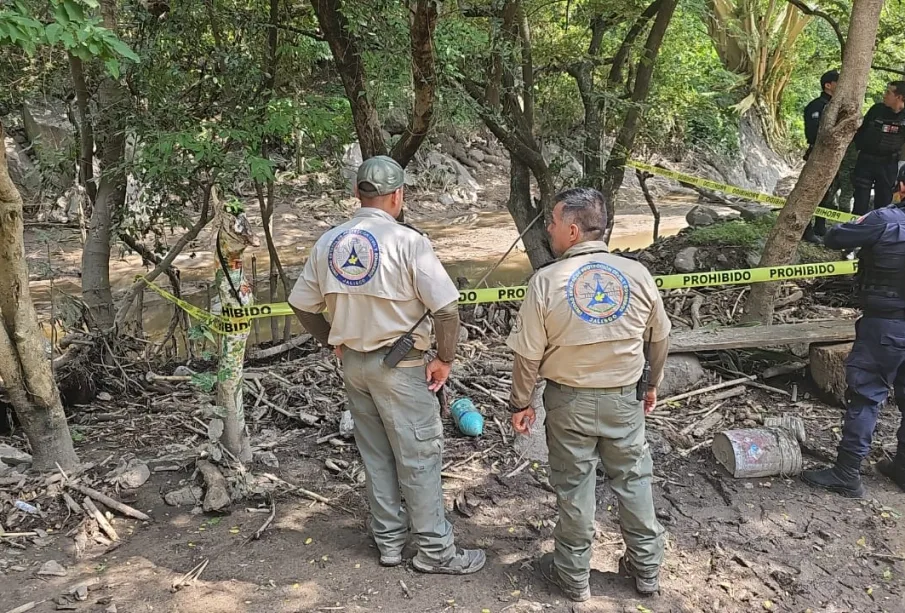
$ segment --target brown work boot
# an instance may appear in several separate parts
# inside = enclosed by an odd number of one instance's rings
[[[629,578],[634,578],[636,591],[643,596],[652,596],[660,593],[659,576],[659,571],[652,574],[641,574],[628,559],[625,555],[619,561],[619,573]]]
[[[585,602],[591,598],[591,592],[588,584],[586,583],[582,586],[577,586],[563,579],[554,563],[554,558],[552,553],[543,555],[539,562],[540,570],[542,575],[546,580],[560,589],[564,594],[568,598],[574,602]]]
[[[414,569],[420,572],[432,574],[463,575],[467,575],[475,573],[481,570],[484,566],[486,562],[486,556],[483,550],[477,549],[473,550],[461,549],[457,549],[456,554],[448,561],[444,564],[440,565],[436,565],[420,562],[417,556],[412,560],[412,565]]]

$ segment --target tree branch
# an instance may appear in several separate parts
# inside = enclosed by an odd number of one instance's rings
[[[846,43],[845,38],[837,21],[831,16],[819,9],[810,7],[802,0],[787,0],[787,2],[798,8],[802,12],[807,15],[818,17],[826,21],[834,31],[840,46],[840,57],[844,57]]]
[[[326,38],[318,31],[299,28],[283,24],[257,23],[255,25],[268,28],[274,28],[297,34],[309,38],[318,42],[326,42]]]
[[[211,212],[212,187],[209,185],[205,187],[202,206],[201,215],[196,223],[184,234],[150,273],[132,285],[120,306],[115,318],[114,325],[115,329],[121,329],[127,318],[137,295],[143,290],[146,285],[145,281],[152,281],[170,267],[172,263],[190,241],[194,240],[211,219],[210,210]]]
[[[612,85],[617,85],[623,82],[624,76],[624,68],[627,62],[632,46],[647,24],[657,13],[660,10],[663,0],[654,0],[637,19],[627,33],[619,49],[614,57],[612,66],[608,78],[608,82]]]

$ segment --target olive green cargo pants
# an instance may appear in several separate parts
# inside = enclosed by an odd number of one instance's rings
[[[651,487],[652,460],[645,436],[645,420],[641,401],[637,401],[634,386],[609,390],[567,387],[548,381],[544,395],[547,440],[551,473],[550,482],[556,492],[560,518],[554,530],[555,547],[554,563],[562,579],[580,587],[588,582],[595,525],[595,502],[596,470],[599,458],[619,502],[619,517],[628,560],[641,575],[653,575],[658,571],[664,553],[664,530],[656,519]]]
[[[423,360],[407,360],[390,369],[381,363],[386,352],[359,353],[345,348],[343,355],[343,375],[354,423],[354,435],[365,469],[373,535],[381,555],[391,556],[400,555],[405,544],[410,526],[418,549],[417,558],[427,565],[442,565],[455,555],[452,528],[445,517],[441,486],[443,432],[438,400],[428,388]]]

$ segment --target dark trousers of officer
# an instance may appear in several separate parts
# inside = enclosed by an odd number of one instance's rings
[[[847,407],[839,449],[862,459],[868,455],[881,406],[887,399],[890,385],[894,388],[895,399],[900,411],[905,413],[905,319],[889,319],[866,316],[856,322],[856,339],[851,352],[845,361],[847,386],[846,399]],[[905,419],[898,430],[898,448],[905,451]]]
[[[858,157],[852,176],[852,182],[854,189],[854,202],[853,213],[857,215],[863,215],[870,212],[870,197],[872,188],[874,192],[874,208],[881,208],[891,204],[898,171],[898,165],[896,157],[877,157],[862,153]]]
[[[831,184],[819,205],[820,207],[835,210],[837,209],[836,202],[836,195],[839,189],[839,175],[837,174],[834,178]],[[818,236],[823,236],[826,232],[826,219],[822,217],[815,217],[808,225],[805,230],[805,237],[812,230]]]

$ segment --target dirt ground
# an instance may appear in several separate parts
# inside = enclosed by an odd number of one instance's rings
[[[58,610],[52,600],[81,580],[96,580],[79,611],[148,611],[180,613],[341,611],[462,612],[596,611],[607,612],[749,611],[814,612],[905,611],[905,495],[867,468],[868,499],[856,501],[812,490],[795,479],[733,480],[716,464],[706,446],[687,453],[666,443],[657,418],[649,421],[655,460],[655,502],[670,537],[659,598],[637,599],[629,581],[614,572],[623,549],[617,518],[617,502],[603,477],[598,478],[597,534],[592,563],[592,601],[574,607],[542,579],[533,564],[542,553],[551,550],[556,511],[544,464],[534,463],[509,477],[521,463],[489,419],[484,438],[466,440],[447,423],[445,497],[459,544],[486,548],[489,565],[479,574],[465,578],[426,576],[405,567],[382,569],[365,527],[367,514],[363,487],[354,474],[333,475],[323,467],[326,457],[358,464],[356,448],[316,444],[323,429],[285,429],[274,446],[280,467],[251,466],[253,472],[273,472],[284,480],[330,498],[330,506],[294,494],[276,497],[276,519],[258,542],[248,539],[267,519],[266,501],[239,503],[226,516],[197,514],[162,504],[162,494],[191,479],[190,471],[156,473],[141,489],[116,493],[123,501],[152,515],[153,524],[117,518],[113,521],[123,544],[110,550],[97,545],[76,560],[69,539],[60,534],[21,550],[0,544],[0,611],[37,601],[36,612]],[[113,464],[127,452],[146,460],[160,456],[173,441],[192,442],[192,432],[180,431],[173,411],[157,412],[149,406],[147,410],[117,411],[121,420],[76,420],[90,425],[75,425],[85,438],[78,446],[83,460]],[[804,395],[798,404],[758,395],[742,402],[767,416],[789,410],[805,416],[811,448],[831,456],[837,436],[840,412]],[[886,410],[876,438],[878,447],[893,441],[898,416],[894,408]],[[171,584],[205,559],[210,561],[198,582],[173,594]],[[66,578],[38,577],[35,572],[50,558],[69,568]],[[687,420],[688,407],[674,406],[661,411],[662,418]],[[502,407],[483,406],[489,417],[506,418]],[[92,409],[107,414],[117,401]]]
[[[793,479],[734,480],[713,459],[706,438],[689,445],[675,445],[668,424],[693,424],[708,408],[697,401],[666,406],[647,422],[655,461],[655,504],[669,536],[660,597],[639,600],[629,580],[615,573],[623,547],[618,521],[618,503],[603,477],[598,477],[597,532],[592,563],[592,601],[573,607],[537,573],[535,561],[551,548],[556,509],[544,463],[526,462],[513,450],[511,429],[504,437],[492,418],[507,422],[506,410],[487,395],[481,405],[488,420],[483,438],[462,438],[447,419],[444,488],[447,510],[460,545],[485,547],[489,564],[480,574],[465,578],[421,575],[407,566],[382,569],[366,530],[367,508],[356,447],[316,442],[334,429],[342,393],[335,385],[321,398],[316,387],[299,386],[307,400],[289,398],[286,409],[317,405],[330,424],[309,428],[274,414],[252,425],[259,448],[275,452],[280,466],[251,465],[251,474],[269,473],[331,500],[329,505],[285,490],[274,498],[275,520],[259,541],[249,539],[268,517],[268,501],[259,497],[235,504],[229,514],[215,515],[164,505],[162,495],[193,481],[192,469],[157,471],[141,489],[112,491],[120,500],[153,516],[153,523],[113,518],[122,541],[110,547],[94,544],[78,556],[68,535],[77,519],[35,519],[35,526],[50,532],[46,538],[0,540],[0,612],[74,610],[86,612],[234,613],[332,611],[509,613],[584,611],[650,613],[683,612],[905,612],[905,495],[866,466],[867,499],[856,501],[816,491]],[[170,395],[120,396],[72,411],[78,453],[100,476],[131,456],[146,461],[201,443],[197,422],[202,400],[185,384]],[[441,258],[455,275],[475,279],[504,252],[517,235],[502,207],[505,187],[488,182],[486,198],[470,209],[449,211],[425,198],[411,206],[411,221],[429,232]],[[809,437],[808,465],[834,455],[842,411],[808,395],[807,381],[798,379],[800,401],[758,390],[729,401],[739,420],[791,412],[804,417]],[[301,196],[282,201],[276,235],[287,266],[298,266],[317,235],[352,209],[352,201]],[[33,274],[46,261],[49,241],[55,289],[77,290],[78,234],[48,237],[31,230],[28,245]],[[615,246],[643,247],[651,222],[643,201],[633,200],[619,214]],[[178,261],[186,284],[201,283],[214,270],[205,235]],[[696,199],[682,193],[662,198],[663,232],[676,233]],[[874,462],[893,444],[899,411],[889,406],[878,429]],[[124,289],[142,265],[135,256],[122,256],[113,263],[114,286]],[[54,601],[82,580],[92,582],[85,602]],[[209,562],[197,582],[174,592],[172,584],[205,560]],[[66,577],[38,576],[37,571],[50,559],[67,567]],[[499,282],[525,274],[517,254],[503,270]],[[325,467],[327,459],[347,460],[351,468],[337,475]],[[49,278],[32,283],[39,301],[48,299]],[[266,268],[265,253],[257,252],[259,272]],[[4,508],[0,520],[8,526],[12,512]],[[793,379],[770,384],[788,390]],[[298,367],[283,361],[283,375]],[[487,360],[472,354],[475,369]],[[0,439],[21,446],[21,440]]]

